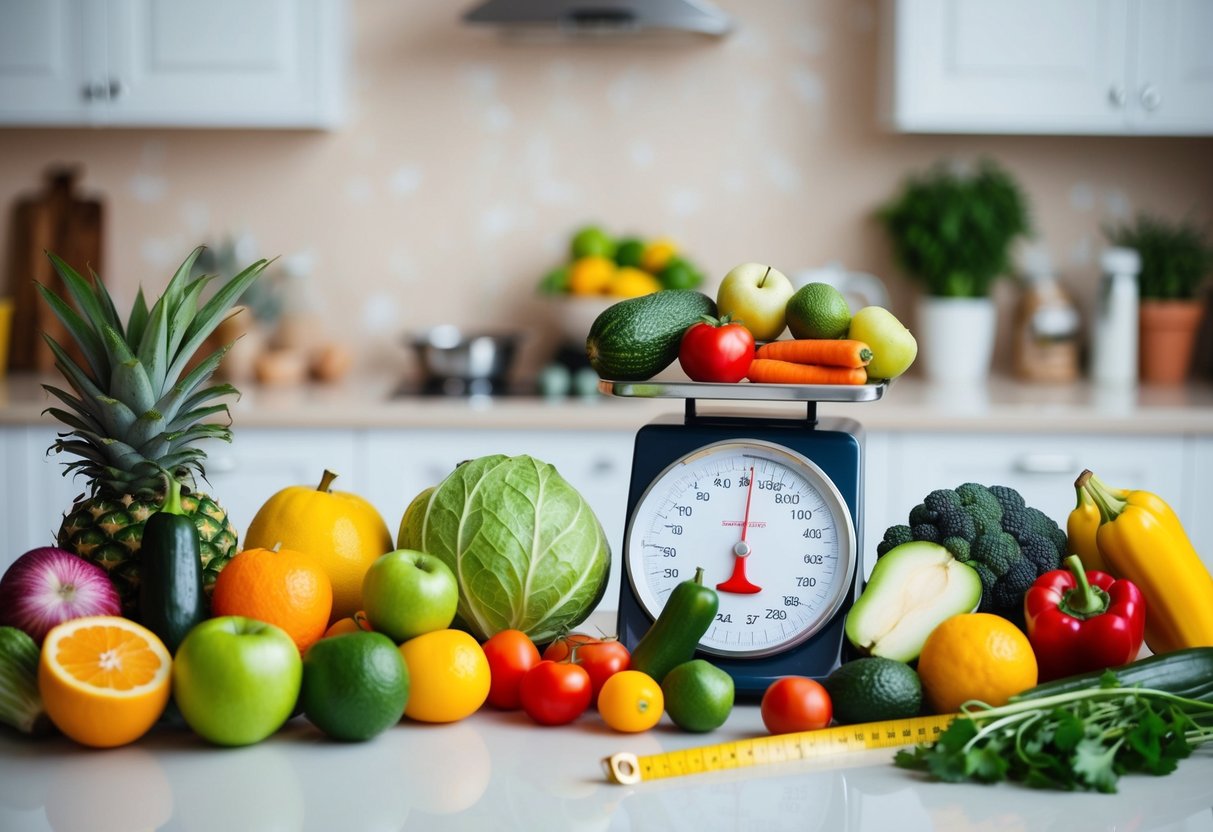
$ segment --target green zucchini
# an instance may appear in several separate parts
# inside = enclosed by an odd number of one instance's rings
[[[38,646],[26,632],[11,626],[0,626],[0,722],[26,734],[39,734],[47,732],[50,726],[39,691],[37,680],[40,651]]]
[[[649,379],[670,365],[677,358],[683,333],[705,315],[716,316],[716,304],[703,293],[693,290],[667,290],[621,301],[607,308],[593,322],[586,341],[587,356],[593,369],[604,379],[639,381]]]
[[[173,655],[188,631],[207,617],[208,609],[202,574],[199,533],[191,518],[184,514],[180,500],[181,486],[171,475],[164,505],[145,522],[139,554],[141,560],[140,613],[143,624],[160,638]]]
[[[715,590],[703,584],[703,568],[697,568],[694,578],[681,582],[674,588],[657,618],[631,653],[630,668],[644,672],[660,684],[667,673],[676,666],[692,659],[699,642],[713,621],[718,609],[719,598]]]
[[[1159,690],[1192,699],[1213,703],[1213,647],[1195,647],[1151,656],[1111,670],[1123,687],[1137,686]],[[1031,700],[1053,695],[1098,688],[1104,670],[1070,676],[1044,683],[1012,697],[1012,701]]]

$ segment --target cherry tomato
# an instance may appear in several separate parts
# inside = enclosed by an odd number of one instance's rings
[[[588,671],[576,664],[543,660],[523,676],[520,688],[521,707],[535,721],[544,725],[560,725],[573,721],[588,708],[591,697],[591,685]]]
[[[694,381],[739,383],[746,376],[755,353],[755,340],[751,331],[739,322],[730,322],[727,315],[719,319],[705,316],[701,322],[692,325],[683,333],[679,353],[679,362],[685,373]]]
[[[778,679],[767,688],[761,702],[761,715],[765,726],[772,735],[820,729],[828,726],[832,717],[832,703],[828,693],[820,683],[805,677],[789,676]]]
[[[543,652],[543,659],[555,661],[567,661],[572,654],[572,662],[581,666],[589,673],[592,687],[592,697],[591,704],[595,703],[604,684],[612,675],[628,669],[630,665],[630,653],[622,643],[613,638],[603,639],[580,633],[572,633],[554,641]]]
[[[622,732],[638,732],[650,729],[660,720],[664,709],[664,696],[660,685],[649,676],[641,671],[625,670],[611,676],[603,686],[598,701],[598,710],[604,721],[610,728]]]
[[[491,682],[487,701],[495,707],[508,710],[518,709],[521,705],[520,686],[523,676],[540,661],[539,652],[528,636],[521,631],[509,629],[498,632],[483,644],[484,653],[489,663]]]

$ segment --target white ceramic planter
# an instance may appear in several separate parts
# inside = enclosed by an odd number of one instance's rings
[[[990,373],[995,339],[996,307],[990,298],[953,298],[925,296],[919,301],[916,337],[920,348],[920,360],[927,379],[933,382],[949,384],[983,382],[987,380]]]

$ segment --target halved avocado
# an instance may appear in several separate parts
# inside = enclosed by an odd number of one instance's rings
[[[876,562],[866,587],[847,615],[845,633],[851,645],[863,654],[910,662],[917,658],[927,637],[938,624],[954,615],[971,612],[976,609],[981,599],[982,585],[978,572],[956,559],[941,545],[923,540],[902,544],[889,551]]]

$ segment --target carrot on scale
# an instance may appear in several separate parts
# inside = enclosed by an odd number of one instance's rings
[[[752,383],[814,384],[858,385],[867,383],[867,371],[862,368],[849,368],[812,364],[806,364],[767,358],[756,358],[751,363],[747,376]]]
[[[862,368],[871,361],[873,354],[869,346],[864,342],[852,339],[795,339],[767,342],[757,349],[756,357],[805,364],[823,365],[831,367]]]

